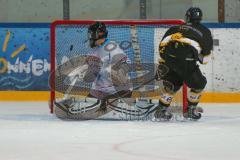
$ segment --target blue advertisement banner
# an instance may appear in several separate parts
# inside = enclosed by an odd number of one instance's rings
[[[39,27],[41,28],[22,26],[22,27],[17,25],[13,26],[9,25],[9,27],[4,26],[4,27],[0,25],[0,86],[0,90],[32,90],[42,91],[49,90],[48,82],[50,69],[50,32],[49,25],[46,25],[46,27]]]

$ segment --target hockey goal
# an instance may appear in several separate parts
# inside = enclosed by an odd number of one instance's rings
[[[91,86],[89,85],[84,85],[84,89],[80,90],[71,88],[71,84],[66,85],[65,79],[59,78],[62,69],[58,70],[59,66],[63,65],[66,61],[70,60],[70,63],[78,62],[76,57],[90,54],[92,49],[88,45],[87,34],[88,26],[95,21],[90,20],[80,20],[76,21],[56,21],[51,24],[51,74],[50,78],[51,94],[50,105],[51,113],[54,113],[54,101],[56,101],[70,95],[81,98],[87,95]],[[112,20],[110,21],[102,21],[107,25],[108,33],[108,38],[113,41],[117,42],[130,59],[135,66],[133,70],[137,72],[142,70],[146,70],[154,76],[154,64],[158,64],[159,56],[158,49],[159,43],[165,32],[171,25],[177,25],[185,22],[182,20],[148,20],[144,21],[130,20]],[[175,97],[172,105],[181,106],[183,111],[186,110],[187,105],[186,101],[187,91],[185,85]],[[142,96],[157,98],[158,94],[159,94],[153,86],[145,86],[145,91],[139,90],[134,91],[133,96],[134,98],[138,98]],[[138,83],[142,83],[140,79]]]

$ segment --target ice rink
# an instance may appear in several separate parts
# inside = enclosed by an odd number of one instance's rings
[[[117,121],[102,121],[98,120],[84,121],[63,121],[50,114],[47,103],[41,103],[23,102],[19,103],[9,102],[0,102],[0,159],[3,160],[240,160],[240,104],[201,104],[205,111],[203,118],[199,122],[186,121],[188,122],[173,121],[169,122]]]

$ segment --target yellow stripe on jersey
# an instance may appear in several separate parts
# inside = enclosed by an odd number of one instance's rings
[[[172,40],[178,40],[184,37],[183,36],[179,31],[178,33],[172,34],[171,37]]]
[[[187,38],[185,38],[182,34],[178,32],[178,33],[173,34],[166,37],[160,42],[160,47],[163,47],[168,45],[170,43],[168,42],[174,41],[181,42],[181,43],[190,45],[195,48],[198,52],[199,53],[200,53],[202,49],[200,45],[197,41]]]

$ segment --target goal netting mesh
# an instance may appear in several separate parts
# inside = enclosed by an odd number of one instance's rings
[[[81,83],[81,81],[74,82],[69,78],[69,74],[74,71],[74,69],[81,67],[82,62],[85,57],[94,51],[89,47],[89,43],[87,37],[88,26],[94,22],[92,21],[56,21],[51,26],[51,74],[50,78],[51,90],[51,95],[50,106],[52,114],[54,110],[54,102],[58,102],[70,97],[73,98],[76,103],[86,98],[91,88],[92,83]],[[158,49],[160,41],[162,38],[165,32],[170,26],[175,25],[182,24],[183,20],[160,20],[156,21],[104,21],[106,24],[108,32],[108,39],[119,44],[120,48],[126,53],[132,64],[132,69],[129,75],[132,78],[136,78],[136,75],[140,74],[145,75],[145,79],[150,79],[150,77],[154,77],[155,69],[160,57]],[[133,90],[132,98],[135,99],[142,99],[141,98],[157,100],[159,95],[159,86],[153,82],[139,89]],[[178,110],[180,113],[184,108],[184,98],[186,93],[183,88],[174,98],[172,105],[173,110]],[[143,78],[134,82],[133,87],[137,86],[143,82]]]

